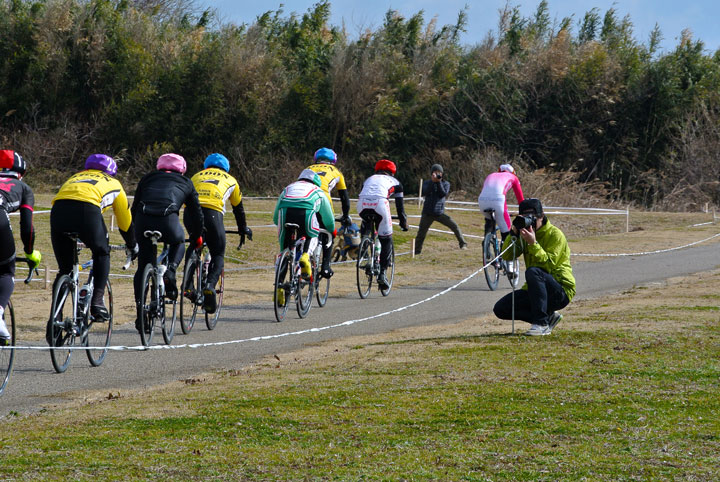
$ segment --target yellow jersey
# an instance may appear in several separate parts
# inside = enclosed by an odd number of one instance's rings
[[[321,178],[321,188],[326,194],[329,200],[332,202],[331,196],[331,192],[335,187],[339,190],[345,190],[347,189],[343,175],[335,165],[326,163],[319,163],[311,165],[307,168],[315,172]]]
[[[202,207],[212,209],[220,212],[225,213],[225,203],[228,199],[232,206],[237,206],[242,200],[242,194],[235,178],[223,170],[215,167],[211,167],[198,172],[191,179],[199,196],[199,202]]]
[[[93,169],[89,169],[77,173],[69,178],[62,186],[52,202],[53,204],[58,200],[72,200],[85,202],[97,206],[104,212],[112,206],[120,230],[127,232],[130,226],[132,219],[126,194],[121,184],[118,180],[102,171]]]

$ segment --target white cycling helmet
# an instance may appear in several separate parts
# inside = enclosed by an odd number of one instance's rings
[[[512,173],[514,174],[515,173],[515,169],[509,164],[501,164],[499,167],[499,171],[502,172],[502,171]]]

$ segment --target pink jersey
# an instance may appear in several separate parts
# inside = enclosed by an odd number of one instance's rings
[[[522,202],[524,198],[519,179],[512,173],[503,171],[492,173],[486,177],[479,199],[494,200],[505,199],[506,192],[512,187],[518,202]]]

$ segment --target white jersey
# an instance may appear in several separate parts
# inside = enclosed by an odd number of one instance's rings
[[[387,199],[391,197],[403,197],[403,188],[400,182],[393,176],[382,174],[375,174],[366,179],[358,198],[380,198]]]

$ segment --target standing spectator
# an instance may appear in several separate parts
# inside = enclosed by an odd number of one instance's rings
[[[426,234],[433,222],[437,221],[451,229],[455,235],[458,241],[460,249],[466,249],[467,244],[459,227],[450,216],[444,213],[445,201],[450,189],[450,183],[443,179],[444,170],[442,166],[438,164],[434,164],[431,168],[431,179],[423,182],[422,191],[421,195],[425,198],[418,231],[415,242],[415,254],[417,255],[421,253]]]

